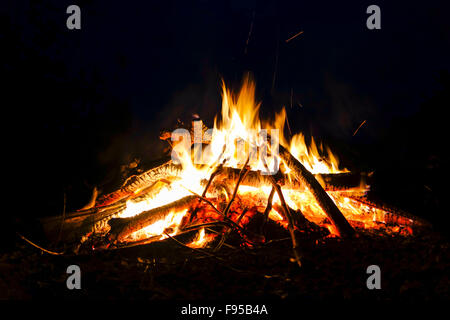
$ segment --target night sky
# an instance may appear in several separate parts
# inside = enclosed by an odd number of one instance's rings
[[[250,71],[256,80],[258,98],[262,103],[262,116],[269,117],[286,105],[291,128],[324,141],[352,168],[359,170],[374,170],[379,175],[374,187],[383,198],[425,217],[442,214],[441,174],[444,166],[445,124],[444,110],[449,106],[448,92],[450,80],[448,4],[442,1],[337,1],[53,1],[2,1],[0,37],[2,42],[1,74],[5,81],[2,87],[4,120],[14,125],[13,149],[8,156],[17,174],[26,172],[27,188],[35,188],[34,199],[42,205],[33,215],[55,215],[61,212],[63,195],[67,193],[69,207],[75,208],[86,201],[94,185],[106,190],[119,184],[119,167],[137,157],[144,163],[160,158],[165,144],[157,139],[161,129],[172,129],[178,119],[189,122],[193,114],[199,114],[208,125],[220,108],[220,78],[237,89],[245,72]],[[366,29],[366,7],[376,3],[381,9],[381,30]],[[81,30],[68,30],[66,9],[72,3],[81,7]],[[363,120],[368,120],[353,138],[353,133]],[[285,41],[300,31],[305,32],[290,42]]]

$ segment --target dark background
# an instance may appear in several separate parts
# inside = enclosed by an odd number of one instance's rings
[[[432,221],[439,228],[444,230],[449,220],[444,203],[444,166],[448,163],[445,157],[450,78],[448,5],[443,1],[414,2],[410,1],[318,1],[58,1],[2,1],[0,21],[3,133],[5,145],[3,157],[4,185],[8,191],[3,198],[12,207],[1,212],[8,219],[23,219],[62,214],[64,193],[67,198],[67,210],[78,209],[86,203],[94,185],[107,192],[121,183],[120,167],[139,157],[143,167],[161,156],[166,145],[158,139],[160,129],[172,129],[178,119],[189,122],[194,113],[199,114],[209,126],[221,107],[220,78],[237,88],[245,71],[252,71],[257,85],[257,96],[262,102],[262,117],[269,117],[286,105],[291,131],[301,131],[326,143],[337,153],[345,166],[354,170],[374,170],[373,194],[387,202]],[[373,3],[381,7],[381,30],[368,30],[366,8]],[[66,9],[72,3],[81,7],[81,30],[68,30]],[[289,42],[284,41],[302,30],[303,34]],[[363,120],[367,121],[354,137],[354,132]]]

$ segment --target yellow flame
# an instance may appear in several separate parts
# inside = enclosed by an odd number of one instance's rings
[[[333,173],[348,172],[348,169],[339,169],[339,162],[337,156],[331,152],[331,151],[327,146],[325,149],[321,146],[318,148],[314,139],[315,138],[311,138],[311,142],[309,146],[306,145],[304,136],[301,132],[292,137],[289,145],[290,147],[289,149],[292,155],[298,160],[311,172],[315,174],[318,173]],[[322,151],[323,156],[319,155]]]
[[[205,228],[201,228],[196,237],[188,246],[192,248],[201,248],[206,246],[206,244],[212,240],[214,236],[209,235],[211,236],[206,235],[205,230]]]
[[[145,239],[156,236],[160,236],[159,240],[165,239],[167,236],[165,233],[169,234],[171,236],[175,235],[179,232],[178,227],[180,224],[182,219],[188,210],[186,209],[178,212],[172,212],[167,215],[164,219],[159,220],[148,226],[135,232],[128,237],[131,240],[140,240]]]

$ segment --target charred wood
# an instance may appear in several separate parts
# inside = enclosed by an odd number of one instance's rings
[[[333,201],[317,180],[312,173],[311,173],[295,158],[292,155],[287,149],[280,145],[279,148],[279,153],[280,157],[292,171],[292,174],[296,180],[306,186],[310,191],[322,209],[335,226],[340,236],[350,236],[354,234],[354,230]]]
[[[197,198],[197,196],[188,196],[163,206],[146,211],[136,216],[128,218],[118,218],[112,219],[108,222],[111,227],[109,234],[109,238],[114,241],[116,240],[121,241],[131,234],[148,226],[157,221],[165,218],[169,214],[174,211],[179,211],[188,208],[194,204],[194,202]]]

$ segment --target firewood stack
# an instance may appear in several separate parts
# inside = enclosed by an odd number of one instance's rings
[[[426,222],[395,209],[384,207],[368,201],[365,197],[368,190],[367,174],[362,172],[350,172],[330,174],[313,174],[284,147],[279,145],[279,159],[284,165],[276,175],[264,175],[259,171],[251,170],[248,161],[240,168],[227,167],[224,160],[207,169],[210,174],[200,182],[204,192],[198,193],[186,188],[189,194],[128,217],[121,216],[130,204],[150,200],[182,178],[183,166],[170,160],[141,174],[129,177],[117,191],[99,197],[93,207],[57,217],[43,219],[42,223],[49,238],[73,245],[74,250],[111,249],[145,244],[170,238],[174,239],[183,233],[208,234],[209,240],[198,246],[208,248],[214,252],[234,239],[233,245],[250,247],[263,244],[268,238],[268,229],[272,226],[282,228],[291,239],[294,259],[300,267],[302,258],[300,235],[305,233],[310,237],[339,237],[343,239],[355,236],[355,232],[379,229],[385,232],[411,233],[414,228],[427,226]],[[169,224],[151,235],[142,231],[157,224],[174,218],[178,213],[181,217],[176,225]],[[296,194],[300,196],[294,209],[286,197],[286,191],[289,195]],[[191,237],[192,241],[183,245],[194,247],[202,242]],[[307,206],[303,210],[301,197],[306,196]],[[368,225],[367,215],[373,223]],[[311,215],[312,207],[317,217]],[[365,219],[358,220],[359,215]],[[271,191],[263,193],[263,189]]]

